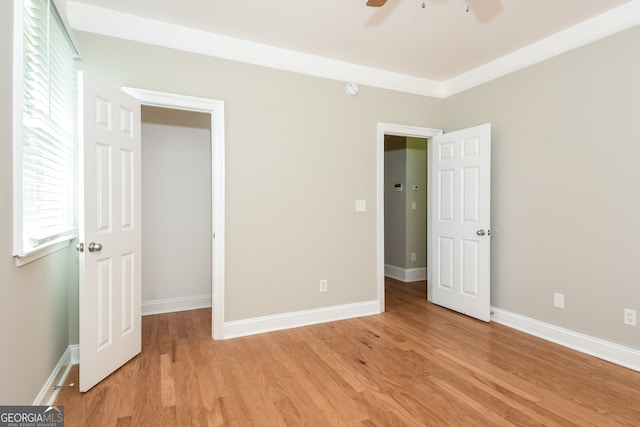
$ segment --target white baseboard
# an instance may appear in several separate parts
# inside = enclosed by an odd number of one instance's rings
[[[640,350],[627,347],[596,338],[510,312],[492,307],[492,313],[491,320],[504,325],[555,343],[631,369],[640,372]]]
[[[71,356],[71,365],[74,365],[79,364],[79,345],[77,344],[75,345],[71,345],[70,344],[69,349]]]
[[[171,299],[151,300],[142,302],[142,316],[148,315],[159,314],[182,311],[205,308],[208,308],[212,306],[212,299],[211,294],[195,296],[175,298]]]
[[[380,312],[379,302],[376,300],[365,302],[308,310],[281,314],[277,315],[257,317],[238,321],[225,322],[224,327],[224,339],[232,338],[298,327],[340,320],[357,317],[379,314]]]
[[[404,282],[410,282],[423,280],[427,280],[427,267],[407,269],[387,264],[385,264],[385,275],[394,279]]]
[[[57,387],[62,386],[66,380],[70,370],[73,365],[78,363],[78,345],[70,345],[65,351],[51,374],[35,399],[32,405],[35,406],[49,406],[54,403],[59,390]]]

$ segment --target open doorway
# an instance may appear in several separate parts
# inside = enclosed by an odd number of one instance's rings
[[[143,106],[151,106],[204,113],[210,116],[210,155],[208,159],[211,164],[211,256],[212,260],[211,273],[212,338],[217,339],[224,339],[225,246],[225,133],[224,102],[216,100],[134,88],[124,87],[123,91],[138,99]]]
[[[442,134],[442,130],[384,123],[379,123],[377,135],[377,220],[377,249],[378,303],[380,312],[385,311],[385,268],[387,264],[385,254],[385,139],[390,137],[417,138],[424,141],[427,155],[430,146],[429,139],[434,136]],[[430,273],[429,267],[431,263],[430,239],[427,239],[430,228],[431,211],[429,202],[430,198],[429,162],[427,157],[426,166],[427,182],[424,189],[426,204],[426,234],[421,238],[426,242],[425,265],[427,285],[427,299],[431,300],[431,289],[429,285]],[[411,200],[409,200],[409,207],[411,207]],[[408,257],[411,259],[411,250]]]
[[[211,114],[142,105],[141,110],[142,154],[142,248],[142,315],[156,314],[211,307],[212,258],[211,167]]]
[[[426,283],[424,289],[426,299],[427,257],[427,172],[428,168],[427,139],[394,135],[384,135],[384,236],[385,276],[392,278],[404,283],[421,281]]]

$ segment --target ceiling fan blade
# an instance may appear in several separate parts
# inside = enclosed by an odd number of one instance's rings
[[[366,4],[367,6],[374,7],[379,7],[383,6],[386,2],[388,0],[368,0]]]

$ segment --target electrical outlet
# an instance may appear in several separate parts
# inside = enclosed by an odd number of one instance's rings
[[[554,293],[554,307],[556,308],[563,309],[565,308],[564,301],[564,295],[559,293]]]
[[[319,291],[322,292],[327,292],[328,288],[328,281],[326,280],[320,280]]]
[[[411,253],[411,261],[414,262],[416,261],[417,257],[416,258],[416,253]]]
[[[625,308],[624,311],[624,324],[632,326],[636,326],[636,311],[634,310]]]

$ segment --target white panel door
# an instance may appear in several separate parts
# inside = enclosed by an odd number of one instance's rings
[[[80,392],[88,390],[141,351],[141,174],[140,102],[130,96],[94,80],[84,73],[79,73],[79,84],[80,187],[79,256],[80,282],[79,296],[80,364],[79,370]]]
[[[490,321],[490,206],[491,128],[489,123],[481,126],[436,136],[431,140],[432,195],[431,199],[432,225],[431,231],[432,271],[432,301],[437,304],[484,321]]]

